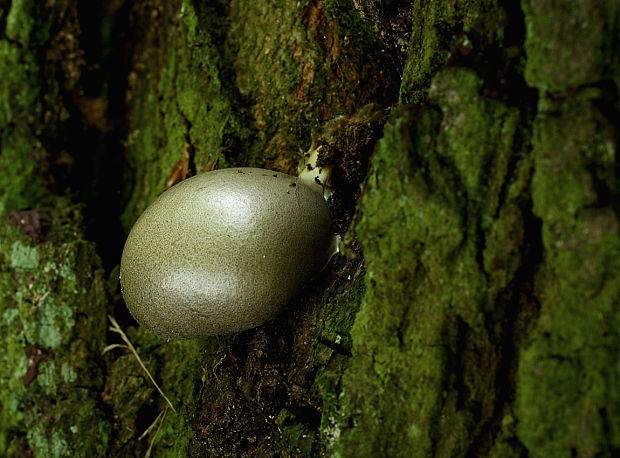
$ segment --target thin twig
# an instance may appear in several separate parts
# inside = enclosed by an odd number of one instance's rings
[[[110,315],[107,316],[112,324],[109,329],[114,332],[119,334],[129,350],[133,353],[138,362],[153,384],[168,404],[173,411],[176,412],[176,409],[172,405],[169,399],[164,393],[156,382],[151,374],[142,361],[138,353],[124,332],[120,327],[115,319]],[[109,348],[109,346],[105,348]]]

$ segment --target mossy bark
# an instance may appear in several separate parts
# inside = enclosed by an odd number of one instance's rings
[[[199,0],[111,2],[0,0],[0,329],[6,354],[0,367],[0,456],[375,456],[613,456],[620,451],[619,333],[620,329],[620,227],[618,223],[618,109],[620,8],[613,2],[584,1],[577,10],[558,2],[309,0],[300,2]],[[186,161],[191,175],[210,167],[259,166],[294,174],[304,150],[321,147],[320,162],[334,166],[332,211],[345,249],[275,321],[242,333],[194,341],[164,342],[136,326],[123,305],[116,271],[124,237],[141,211],[179,175],[175,164]],[[106,314],[115,316],[176,411],[171,410],[131,353],[117,345],[103,355],[106,345],[123,344],[118,335],[107,330]]]

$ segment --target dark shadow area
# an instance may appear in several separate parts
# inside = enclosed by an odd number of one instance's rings
[[[78,15],[81,31],[80,41],[84,54],[85,65],[78,88],[79,92],[65,93],[66,105],[72,108],[72,115],[67,122],[62,146],[73,160],[72,166],[63,181],[62,186],[72,194],[77,202],[82,203],[86,238],[96,243],[97,251],[107,272],[119,263],[125,236],[122,230],[119,217],[121,210],[120,192],[123,175],[123,123],[125,107],[126,75],[126,46],[123,32],[127,27],[127,7],[123,5],[119,11],[109,11],[104,1],[91,2],[78,3]]]

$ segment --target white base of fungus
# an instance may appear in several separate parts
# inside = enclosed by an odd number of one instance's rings
[[[332,166],[317,167],[317,163],[319,154],[322,146],[315,146],[314,139],[309,150],[304,154],[298,168],[298,179],[315,190],[317,184],[321,186],[323,198],[327,201],[331,198],[334,192],[331,186],[331,176],[333,168]],[[341,247],[342,241],[341,236],[336,234],[333,243],[333,249],[332,256],[342,251]],[[325,265],[327,265],[331,259],[331,255],[330,258]]]
[[[333,192],[331,185],[332,166],[317,167],[318,156],[322,146],[314,147],[314,141],[308,152],[305,153],[303,159],[300,164],[298,178],[305,183],[311,186],[314,184],[318,184],[322,187],[324,200],[328,200],[332,196]]]

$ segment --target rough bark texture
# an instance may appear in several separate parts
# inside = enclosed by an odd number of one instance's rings
[[[137,0],[133,1],[0,0],[0,337],[4,351],[0,368],[0,456],[452,456],[611,456],[620,454],[620,237],[617,151],[620,113],[620,7],[617,2],[340,0],[272,1]],[[311,147],[321,146],[321,162],[334,166],[332,211],[346,248],[275,321],[242,333],[193,341],[163,342],[136,326],[123,305],[117,279],[122,240],[141,211],[161,193],[185,159],[192,175],[211,167],[258,166],[294,174],[302,154]],[[107,326],[106,314],[114,315],[176,410],[172,412],[131,353],[117,346],[103,355],[106,345],[123,343]]]

